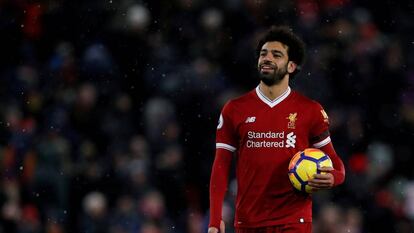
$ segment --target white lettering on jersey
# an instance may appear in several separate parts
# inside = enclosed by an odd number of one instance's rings
[[[274,132],[270,131],[266,132],[260,132],[248,131],[247,135],[249,139],[254,139],[269,138],[267,139],[274,138],[284,138],[285,132]]]
[[[295,136],[293,132],[292,132],[288,134],[287,135],[286,144],[286,148],[293,147],[291,148],[295,148],[296,138],[296,134]]]
[[[248,140],[246,142],[245,146],[248,148],[295,148],[296,146],[296,136],[293,131],[285,135],[285,131],[279,132],[275,132],[271,131],[263,132],[248,131],[247,136]]]
[[[284,141],[261,141],[247,140],[246,145],[247,148],[283,148],[284,146]]]
[[[251,123],[255,122],[256,117],[254,116],[250,117],[247,117],[246,121],[244,122],[247,123]]]

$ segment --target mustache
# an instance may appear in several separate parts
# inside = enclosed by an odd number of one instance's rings
[[[259,67],[262,68],[264,66],[268,66],[274,69],[277,69],[278,68],[277,65],[269,61],[265,61],[261,63],[260,62]]]

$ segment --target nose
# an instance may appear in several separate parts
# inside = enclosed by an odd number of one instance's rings
[[[273,63],[272,62],[271,57],[268,55],[267,54],[264,58],[263,56],[262,63],[267,64]]]
[[[271,55],[272,57],[271,53],[267,53],[266,56],[263,57],[263,62],[271,62],[272,60],[272,59]]]

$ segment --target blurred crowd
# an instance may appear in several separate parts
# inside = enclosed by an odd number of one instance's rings
[[[221,108],[226,101],[257,86],[255,46],[259,35],[272,24],[288,25],[305,40],[308,49],[306,65],[292,83],[292,87],[322,103],[330,117],[332,139],[338,153],[345,162],[347,172],[345,184],[333,190],[314,194],[314,233],[414,232],[414,66],[414,3],[408,0],[396,1],[310,0],[171,0],[167,1],[121,0],[0,0],[0,233],[206,233],[208,220],[208,185],[215,147],[215,128]],[[232,180],[223,210],[228,232],[233,232],[234,196],[236,186]]]

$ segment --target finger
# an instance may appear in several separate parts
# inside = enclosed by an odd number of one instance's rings
[[[324,186],[331,185],[331,182],[327,181],[323,181],[323,182],[317,180],[315,181],[308,181],[308,184],[312,186],[318,186],[316,187],[320,186]]]
[[[309,180],[308,183],[309,186],[317,188],[326,189],[331,188],[333,185],[333,181],[329,180],[311,179],[313,180]]]
[[[333,178],[332,177],[332,175],[330,174],[315,174],[313,178],[314,179],[319,179],[324,180]]]
[[[310,188],[311,186],[312,190],[324,190],[329,189],[332,187],[329,185],[314,185],[308,184]]]
[[[327,184],[331,184],[333,183],[333,179],[327,178],[329,179],[325,179],[313,178],[315,179],[310,179],[308,182],[308,183],[313,184],[322,185]]]
[[[225,233],[225,225],[224,221],[221,220],[220,225],[220,233]]]
[[[329,172],[333,170],[335,170],[331,167],[324,167],[326,166],[318,168],[319,171],[325,172]]]
[[[208,233],[218,233],[218,229],[214,227],[211,227],[208,229]]]
[[[333,182],[330,180],[325,180],[315,179],[311,179],[313,180],[309,180],[308,183],[310,184],[321,185],[330,184]]]
[[[319,183],[309,183],[307,184],[311,187],[318,188],[326,188],[331,187],[331,184],[329,183],[323,183],[325,184]]]
[[[333,175],[331,173],[327,172],[328,173],[315,174],[314,177],[315,179],[316,177],[320,179],[323,179],[330,178],[328,179],[332,178],[333,180]]]

